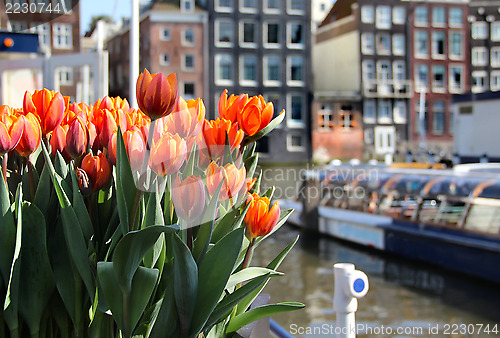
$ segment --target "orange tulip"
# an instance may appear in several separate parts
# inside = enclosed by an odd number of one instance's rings
[[[185,140],[180,138],[180,136],[176,134],[173,135],[167,132],[161,136],[157,142],[153,142],[149,160],[149,166],[157,175],[162,176],[168,175],[178,171],[186,159],[187,149]]]
[[[72,158],[76,160],[82,157],[87,152],[88,138],[88,129],[86,123],[78,116],[76,116],[69,126],[66,136],[66,146],[65,148],[67,152]]]
[[[94,192],[98,191],[108,184],[111,178],[111,174],[112,168],[105,155],[101,153],[97,156],[93,156],[89,152],[82,160],[81,168],[85,171],[88,177],[90,185],[92,186],[92,191]]]
[[[10,107],[2,106],[0,109],[2,111],[8,111],[8,113],[0,113],[0,154],[4,154],[9,152],[15,148],[19,142],[22,136],[23,130],[23,126],[22,121],[19,121],[19,117],[11,113]]]
[[[38,119],[41,127],[42,134],[46,135],[55,129],[60,124],[63,119],[66,105],[64,98],[59,92],[50,91],[46,89],[39,90],[35,90],[32,96],[29,92],[25,93],[23,104],[23,109],[24,115],[31,113],[35,115]]]
[[[173,134],[177,133],[181,138],[190,138],[195,136],[200,132],[205,118],[205,107],[202,100],[199,98],[195,100],[188,100],[187,102],[181,97],[179,97],[172,113],[165,117],[165,130]]]
[[[245,179],[246,188],[247,192],[250,192],[254,186],[257,180],[257,178],[253,178],[249,177]],[[258,186],[257,188],[257,192],[258,194],[260,190]]]
[[[52,156],[56,156],[55,155],[58,150],[66,159],[70,158],[66,151],[66,147],[67,133],[69,126],[67,125],[64,126],[60,125],[56,127],[52,133],[50,140],[51,150]]]
[[[145,71],[138,76],[136,93],[138,105],[143,112],[153,120],[166,116],[171,112],[176,102],[178,91],[176,74],[172,73],[167,77],[162,73],[154,74],[150,74],[146,68]]]
[[[195,220],[197,218],[203,213],[205,205],[205,190],[201,178],[191,175],[181,182],[179,176],[174,180],[172,186],[172,199],[176,213],[183,219],[189,221]]]
[[[226,88],[219,98],[219,103],[218,108],[220,117],[229,120],[234,123],[237,122],[237,117],[241,111],[248,101],[248,94],[242,94],[238,96],[232,94],[228,100],[227,94],[228,90]]]
[[[212,197],[222,180],[223,183],[219,197],[220,201],[235,197],[241,189],[245,181],[246,171],[245,167],[243,166],[239,169],[232,163],[227,164],[223,167],[219,166],[215,162],[211,162],[206,171],[206,181],[207,189]]]
[[[270,209],[270,200],[266,197],[259,197],[258,193],[248,194],[247,204],[250,203],[250,206],[245,216],[244,221],[246,228],[246,235],[249,240],[252,240],[257,237],[269,234],[275,228],[280,216],[280,212],[279,203],[276,201]]]
[[[28,157],[32,153],[38,148],[41,142],[41,128],[38,119],[32,113],[28,113],[26,116],[20,115],[18,120],[22,125],[23,130],[22,135],[19,142],[15,148],[20,155],[24,157]]]
[[[144,160],[144,156],[146,148],[146,142],[141,132],[137,127],[133,127],[133,129],[125,131],[123,135],[124,142],[131,166],[132,170],[137,171],[141,169],[142,164]]]
[[[266,104],[264,98],[260,95],[251,98],[237,115],[237,120],[240,127],[245,133],[250,136],[254,135],[268,125],[272,118],[274,113],[274,108],[272,103],[270,102]]]
[[[225,119],[218,118],[215,120],[205,120],[202,130],[207,153],[210,160],[216,159],[224,154],[226,138],[227,134],[229,142],[230,148],[232,151],[240,145],[244,135],[243,131],[238,129],[238,124]]]
[[[114,132],[116,132],[118,128],[115,118],[112,113],[112,112],[108,110],[104,110],[102,113],[102,117],[101,124],[97,125],[99,132],[98,136],[100,141],[101,147],[106,147],[108,144],[110,139]],[[122,129],[122,132],[126,131]]]

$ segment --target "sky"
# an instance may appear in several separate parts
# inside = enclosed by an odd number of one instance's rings
[[[80,27],[81,35],[84,35],[89,28],[89,24],[92,17],[104,14],[111,16],[115,21],[119,21],[123,17],[130,17],[131,9],[131,0],[80,0]],[[141,3],[148,1],[141,0]]]

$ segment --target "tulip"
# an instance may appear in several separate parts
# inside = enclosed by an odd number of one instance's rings
[[[248,101],[248,94],[242,94],[238,96],[231,95],[228,100],[227,95],[228,90],[226,88],[219,99],[219,103],[218,108],[220,117],[229,120],[234,123],[238,122],[237,121],[237,117],[241,111]]]
[[[247,192],[250,192],[254,186],[257,180],[257,178],[253,178],[249,177],[245,179],[246,188]],[[257,191],[255,192],[259,193],[259,187],[257,187]]]
[[[205,107],[202,100],[199,98],[195,100],[188,100],[187,102],[181,97],[179,97],[175,106],[171,114],[165,117],[165,130],[173,134],[177,133],[181,137],[187,139],[196,136],[201,130],[205,116]]]
[[[137,83],[136,95],[139,108],[148,116],[153,120],[166,116],[171,112],[176,102],[177,96],[178,95],[177,80],[175,73],[170,74],[167,78],[163,73],[154,74],[150,74],[147,69],[142,73],[140,74]]]
[[[243,131],[238,129],[238,124],[225,119],[218,118],[211,121],[207,120],[206,119],[202,129],[204,141],[206,146],[206,150],[208,153],[208,157],[212,160],[216,159],[224,154],[224,152],[226,141],[226,134],[228,138],[231,151],[238,147],[240,145],[244,135]]]
[[[92,187],[92,191],[95,192],[100,190],[107,185],[111,178],[111,173],[112,169],[110,164],[105,155],[101,153],[97,156],[93,156],[89,152],[83,159],[81,165],[81,169],[83,169],[87,175],[89,182]]]
[[[196,219],[203,214],[205,203],[205,190],[201,178],[191,175],[181,182],[179,176],[174,180],[172,186],[172,199],[177,215],[188,222]]]
[[[102,117],[101,124],[97,125],[99,132],[98,136],[100,141],[101,147],[106,147],[108,144],[110,139],[114,132],[116,132],[118,128],[115,118],[112,113],[112,112],[108,110],[104,110],[102,113]],[[124,132],[124,130],[121,131]]]
[[[270,200],[266,197],[259,197],[258,193],[248,194],[247,204],[250,203],[250,206],[245,216],[244,221],[246,228],[246,236],[251,241],[255,238],[269,234],[275,228],[280,216],[280,210],[278,201],[277,200],[270,209]]]
[[[66,105],[64,97],[58,92],[50,91],[46,89],[41,90],[35,90],[32,96],[29,92],[24,93],[23,108],[24,115],[31,113],[35,115],[38,119],[40,124],[42,134],[45,135],[52,131],[60,124],[63,119]]]
[[[162,176],[169,175],[179,170],[186,158],[187,149],[185,140],[180,138],[178,134],[173,135],[167,132],[160,137],[158,141],[153,143],[149,159],[149,166],[157,175]]]
[[[146,150],[146,143],[144,138],[141,132],[138,128],[134,127],[133,129],[125,131],[123,135],[124,142],[129,159],[131,166],[132,170],[136,171],[140,170],[144,159],[144,155]],[[116,135],[115,138],[116,141]]]
[[[67,133],[69,125],[64,126],[60,125],[56,127],[52,133],[50,140],[51,150],[52,156],[55,156],[58,150],[67,160],[70,156],[67,154],[66,149]]]
[[[245,167],[243,166],[239,169],[232,163],[227,164],[223,167],[219,166],[214,162],[211,162],[206,171],[206,181],[207,189],[212,197],[218,187],[223,180],[223,182],[219,198],[220,201],[232,198],[238,194],[242,187],[245,181],[246,171]]]
[[[32,113],[28,113],[26,116],[20,115],[18,120],[22,125],[22,135],[15,149],[16,149],[19,154],[24,157],[28,157],[32,153],[38,148],[41,142],[41,128],[37,118]]]
[[[72,158],[76,160],[82,157],[87,152],[88,138],[89,140],[88,129],[86,123],[77,115],[69,126],[66,137],[66,151]]]
[[[241,111],[237,114],[237,118],[238,124],[245,134],[250,136],[254,135],[260,131],[269,124],[273,116],[274,112],[274,108],[272,103],[270,102],[266,104],[264,98],[260,95],[251,98],[245,105]]]
[[[0,117],[0,154],[5,154],[9,152],[15,148],[19,142],[22,136],[23,130],[23,126],[22,121],[19,121],[19,117],[13,114],[8,115],[3,113]],[[6,110],[10,111],[10,107]]]

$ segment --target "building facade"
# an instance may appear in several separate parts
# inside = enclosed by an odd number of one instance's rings
[[[196,5],[194,0],[156,0],[148,7],[143,9],[140,20],[140,70],[148,69],[152,73],[177,74],[179,93],[183,98],[188,99],[199,97],[206,97],[207,79],[206,75],[207,47],[206,41],[207,23],[207,12],[201,7]],[[129,97],[129,25],[125,25],[119,32],[107,41],[107,46],[110,56],[110,68],[109,73],[110,95],[125,97]]]

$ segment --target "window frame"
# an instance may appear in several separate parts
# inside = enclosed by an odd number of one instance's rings
[[[449,31],[448,40],[448,55],[449,59],[454,60],[463,60],[465,52],[464,51],[465,46],[464,45],[463,40],[464,42],[463,35],[464,35],[462,31],[452,30]],[[452,37],[455,35],[459,35],[461,37],[457,40],[460,42],[460,54],[455,54],[453,50],[453,44],[454,42]]]
[[[393,34],[392,37],[392,54],[398,56],[404,56],[406,53],[406,42],[405,35],[403,34]],[[402,49],[396,49],[397,43],[394,42],[400,39]]]
[[[432,26],[435,27],[446,27],[447,20],[446,19],[446,8],[441,6],[435,6],[437,7],[432,7],[432,13],[431,18]],[[443,21],[439,22],[440,21],[435,21],[436,17],[435,15],[436,11],[437,10],[441,10],[443,15]]]
[[[474,66],[484,66],[488,65],[488,51],[487,47],[481,46],[476,46],[471,48],[471,65]]]
[[[234,23],[232,20],[228,19],[216,19],[215,22],[215,28],[214,26],[215,34],[215,46],[221,48],[230,48],[234,46],[235,39],[234,32]],[[220,41],[221,35],[220,37],[221,32],[220,27],[221,23],[230,23],[232,27],[230,30],[232,35],[232,39],[228,42],[224,41]]]
[[[232,86],[234,83],[234,60],[231,54],[224,53],[220,53],[215,55],[214,60],[215,65],[214,69],[215,81],[216,85],[225,86]],[[230,73],[230,78],[228,79],[222,79],[221,76],[221,64],[222,58],[224,58],[227,57],[230,61],[229,67]]]
[[[267,14],[278,14],[281,12],[281,8],[280,3],[281,5],[282,1],[277,0],[278,6],[278,8],[269,8],[269,3],[268,5],[269,0],[265,0],[263,6],[263,12]]]
[[[73,37],[73,28],[71,24],[63,23],[54,23],[52,26],[52,45],[54,49],[71,50],[74,48]],[[69,34],[62,35],[64,36],[69,37],[69,43],[60,44],[57,38],[58,36],[56,27],[65,27],[66,33],[68,28],[69,28]]]
[[[299,92],[295,92],[291,93],[288,93],[287,96],[287,104],[286,102],[287,109],[290,113],[291,114],[287,114],[287,127],[290,128],[304,128],[305,126],[306,104],[304,94]],[[293,119],[292,104],[292,99],[294,96],[300,98],[301,102],[301,118],[300,120],[296,119]]]
[[[305,40],[305,33],[304,24],[300,22],[290,21],[292,22],[287,22],[287,47],[290,49],[304,49]],[[292,26],[294,25],[298,25],[302,27],[302,43],[292,43]]]
[[[377,29],[387,29],[387,30],[391,29],[392,25],[392,11],[391,6],[383,5],[378,5],[375,10],[375,25]]]
[[[432,71],[431,86],[432,92],[439,93],[445,93],[447,88],[446,83],[446,68],[444,65],[440,64],[436,64],[432,65]],[[442,68],[442,82],[436,81],[435,76],[438,73],[434,71],[439,67]]]
[[[463,64],[451,63],[450,65],[449,63],[448,74],[448,82],[449,92],[452,93],[461,93],[464,91],[465,87],[465,68]],[[453,78],[454,72],[453,74],[452,69],[460,69],[461,71],[461,82],[458,87],[454,85],[456,84]]]
[[[472,39],[477,40],[483,40],[488,38],[488,23],[484,21],[476,21],[471,23],[471,35]]]
[[[159,55],[160,61],[160,66],[170,66],[171,63],[170,58],[170,54],[168,53],[162,53]],[[165,62],[165,60],[164,56],[168,56],[168,61]]]
[[[277,87],[281,86],[282,80],[281,82],[282,74],[281,63],[281,59],[280,55],[276,54],[268,54],[270,55],[265,55],[263,59],[263,80],[264,86],[269,87]],[[272,58],[278,58],[278,76],[279,80],[272,80],[268,79],[269,71],[269,58]]]
[[[490,91],[500,91],[500,70],[495,70],[490,73]],[[496,84],[495,85],[494,80],[498,80]]]
[[[181,44],[184,46],[188,46],[190,47],[195,46],[196,40],[195,32],[193,28],[186,28],[182,30],[182,35]],[[188,31],[192,32],[192,35],[193,41],[188,41],[190,40],[186,39],[186,34]]]
[[[226,13],[230,13],[234,11],[234,4],[232,0],[229,1],[230,7],[221,6],[220,4],[221,0],[216,0],[214,6],[214,10],[217,12]]]
[[[433,30],[431,36],[431,53],[432,59],[442,60],[446,59],[446,32],[443,30]],[[438,41],[436,38],[437,34],[438,35],[442,36],[442,43],[443,51],[440,55],[437,50],[436,42]]]
[[[306,149],[306,142],[305,137],[303,134],[299,134],[294,133],[290,134],[287,134],[287,151],[290,152],[304,152]],[[292,140],[293,137],[300,137],[300,138],[302,141],[302,145],[300,146],[294,146]]]
[[[404,25],[406,22],[406,8],[403,6],[394,6],[392,9],[392,24],[397,25]]]
[[[183,53],[182,56],[181,61],[182,59],[181,68],[182,70],[186,72],[194,72],[196,68],[196,58],[194,54],[192,53]],[[186,61],[188,57],[191,57],[192,59],[192,63],[193,63],[192,67],[188,67]]]
[[[375,23],[375,9],[373,5],[363,5],[361,8],[361,14],[360,12],[361,18],[361,22],[367,24],[371,24]]]
[[[454,28],[458,28],[463,27],[464,12],[462,8],[460,7],[450,7],[448,11],[448,26]],[[460,11],[460,21],[458,22],[454,22],[454,17],[451,13],[455,11]]]
[[[281,26],[279,22],[267,21],[263,23],[263,44],[265,48],[272,49],[277,49],[281,48],[281,38],[280,40],[281,34]],[[277,38],[278,42],[276,43],[270,43],[268,37],[269,39],[269,25],[276,25],[278,29],[277,34]]]
[[[365,55],[374,55],[375,53],[375,35],[372,33],[365,32],[361,34],[361,53]],[[371,40],[371,48],[369,48],[369,43]]]
[[[304,57],[301,55],[288,55],[287,58],[287,85],[293,87],[303,87],[305,84],[305,68]],[[299,58],[302,60],[301,69],[301,80],[296,80],[292,79],[292,66],[293,58]]]
[[[480,70],[482,71],[475,71],[471,72],[471,81],[472,79],[471,88],[471,92],[476,93],[478,93],[486,91],[487,89],[486,83],[487,79],[487,73],[488,72]],[[478,85],[474,83],[476,78],[481,78],[483,79],[482,84],[483,85],[479,86]]]
[[[241,86],[248,87],[253,87],[257,86],[259,80],[258,77],[258,60],[256,55],[252,54],[241,54],[239,60],[239,82]],[[247,58],[253,58],[254,62],[254,73],[255,79],[251,80],[247,79],[244,78],[245,74],[245,59]]]
[[[374,99],[365,99],[363,102],[363,122],[366,124],[375,124],[377,120],[377,109],[376,103]],[[367,113],[368,109],[366,108],[370,108],[371,113],[370,116]]]
[[[257,13],[258,9],[258,2],[257,0],[253,0],[255,1],[255,7],[246,7],[244,6],[245,2],[245,0],[239,0],[239,11],[242,13]]]
[[[415,58],[422,59],[427,59],[429,56],[429,36],[428,31],[424,30],[415,30],[414,37],[414,54]],[[422,37],[425,36],[425,50],[424,52],[420,51],[418,47],[418,43],[420,42],[418,36],[420,34],[422,34]]]
[[[258,31],[257,33],[258,26],[256,22],[251,20],[241,20],[239,23],[239,44],[241,47],[248,48],[255,48],[257,47],[258,39]],[[245,35],[245,24],[249,24],[253,25],[254,29],[254,35],[253,33],[254,40],[253,38],[254,42],[246,42],[244,41]]]

